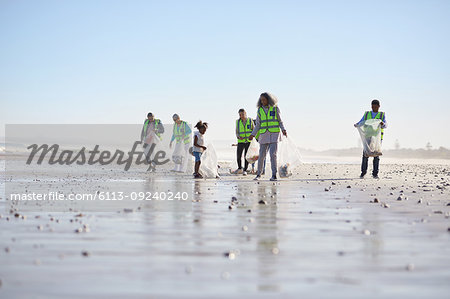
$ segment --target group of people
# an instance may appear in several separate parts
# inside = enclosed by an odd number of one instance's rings
[[[172,118],[174,122],[172,136],[170,142],[170,149],[175,141],[175,148],[174,152],[177,151],[181,153],[178,157],[179,161],[176,161],[173,172],[184,172],[183,166],[187,163],[183,163],[182,158],[188,152],[190,147],[191,133],[191,129],[186,121],[181,120],[180,116],[178,114],[174,114]],[[149,148],[151,144],[156,142],[153,138],[163,139],[161,135],[165,132],[164,126],[161,121],[161,120],[154,117],[153,113],[149,112],[147,115],[147,119],[144,122],[141,132],[140,138],[142,143],[143,143],[144,151]],[[147,156],[147,159],[150,164],[152,163],[149,156]],[[150,167],[151,171],[156,167]]]
[[[259,144],[259,155],[256,174],[254,180],[259,180],[265,172],[265,162],[267,153],[269,152],[272,174],[270,180],[273,181],[277,180],[277,154],[278,144],[281,134],[287,137],[287,131],[281,118],[281,114],[277,98],[268,92],[263,92],[259,98],[257,104],[256,119],[248,117],[245,109],[239,109],[239,119],[236,120],[236,125],[235,129],[237,141],[237,169],[232,173],[246,175],[248,170],[249,163],[244,157],[244,165],[242,165],[242,156],[247,154],[251,142],[255,138]],[[192,131],[187,123],[180,118],[178,114],[174,114],[172,118],[174,122],[173,131],[170,143],[171,149],[174,142],[179,149],[186,154],[190,149],[190,143]],[[202,154],[207,148],[204,141],[204,136],[208,127],[208,123],[200,121],[195,125],[195,129],[193,141],[192,154],[195,158],[194,171],[194,178],[203,178],[200,172],[201,158]],[[144,148],[150,145],[145,141],[150,132],[154,132],[159,139],[164,132],[164,127],[160,120],[155,118],[152,113],[148,113],[141,132],[141,140],[144,144]],[[379,119],[381,122],[381,141],[383,138],[384,130],[387,126],[385,113],[380,111],[380,102],[374,99],[371,104],[373,111],[366,111],[360,121],[354,124],[355,127],[362,126],[367,119]],[[368,157],[363,153],[360,178],[362,178],[366,175],[368,167]],[[372,176],[378,179],[379,165],[379,156],[373,158],[373,169]],[[177,163],[172,171],[180,172],[184,172],[183,163]]]
[[[246,159],[244,163],[244,168],[242,168],[242,154],[246,155],[252,139],[256,138],[260,146],[258,162],[256,176],[254,180],[259,180],[265,171],[265,163],[267,152],[269,152],[271,164],[272,175],[270,179],[272,181],[277,180],[277,153],[278,143],[281,133],[286,136],[288,135],[281,117],[280,109],[277,104],[277,98],[269,93],[265,92],[260,95],[257,104],[257,115],[255,120],[248,118],[244,109],[239,109],[239,118],[236,122],[236,136],[238,141],[237,148],[237,160],[238,168],[234,173],[238,173],[246,174],[248,167],[248,163]]]

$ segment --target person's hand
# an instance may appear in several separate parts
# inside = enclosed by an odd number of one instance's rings
[[[172,148],[172,140],[169,145],[169,148]]]
[[[252,141],[250,140],[252,140],[254,136],[252,135],[251,134],[248,138],[248,140]]]
[[[354,124],[355,129],[357,127],[359,126],[356,124]]]
[[[384,126],[384,122],[382,120],[380,123],[381,126]]]
[[[287,137],[287,132],[288,131],[284,130],[282,131],[283,135]]]
[[[205,151],[207,148],[208,147],[202,146],[202,147]]]

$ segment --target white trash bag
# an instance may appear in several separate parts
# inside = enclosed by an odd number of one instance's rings
[[[369,119],[364,121],[363,125],[356,127],[359,133],[362,141],[364,154],[367,157],[376,157],[382,155],[381,144],[381,119]]]
[[[216,152],[214,147],[210,142],[206,147],[207,147],[207,149],[203,151],[201,158],[200,173],[206,178],[217,178],[219,177],[218,172],[218,160]]]
[[[152,152],[150,153],[154,156],[158,151],[161,147],[162,145],[160,137],[158,137],[154,131],[152,131],[144,138],[143,145],[142,143],[143,147],[145,144],[144,151],[144,155],[147,157],[154,143],[154,145],[155,145]],[[147,158],[153,159],[153,157],[149,157]]]
[[[157,144],[159,144],[161,140],[160,139],[153,130],[151,131],[150,131],[146,137],[145,137],[143,142],[146,144],[150,144],[150,145],[154,143]]]
[[[301,163],[300,155],[299,151],[297,147],[290,137],[286,137],[283,135],[281,135],[281,141],[278,145],[277,159],[278,169],[279,176],[282,178],[286,178],[292,176],[292,170],[296,167],[298,167]]]
[[[144,138],[142,146],[144,147],[143,152],[146,160],[148,164],[149,162],[149,166],[148,170],[151,171],[155,171],[156,169],[156,165],[153,161],[154,158],[156,153],[161,149],[162,145],[162,143],[160,137],[158,137],[154,131],[152,131]]]
[[[245,156],[245,159],[251,164],[256,162],[259,158],[259,145],[258,141],[254,138],[252,139],[247,152]]]
[[[176,143],[175,146],[174,150],[172,154],[172,161],[177,165],[183,165],[185,162],[187,154],[186,148],[184,143],[180,142],[178,143]]]

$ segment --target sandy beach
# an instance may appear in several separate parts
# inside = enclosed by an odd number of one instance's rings
[[[3,197],[6,183],[2,183],[0,230],[0,298],[111,297],[115,298],[170,297],[182,296],[196,298],[258,296],[276,297],[339,298],[446,298],[450,289],[450,202],[449,198],[450,166],[445,164],[382,164],[380,179],[359,179],[359,164],[328,164],[309,163],[301,165],[289,179],[270,182],[268,174],[259,182],[252,181],[253,176],[232,176],[224,163],[220,169],[221,179],[193,180],[191,176],[163,172],[149,173],[144,170],[106,172],[102,169],[71,168],[70,175],[63,176],[50,172],[34,173],[20,172],[16,173],[2,172],[2,181],[22,190],[31,189],[32,182],[44,189],[54,188],[67,193],[93,189],[134,191],[160,188],[189,190],[190,198],[185,202],[163,202],[149,201],[127,206],[107,206],[114,211],[79,211],[66,204],[61,211],[49,212],[44,204],[37,210],[24,210]]]

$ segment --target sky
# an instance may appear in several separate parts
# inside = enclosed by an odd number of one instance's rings
[[[396,141],[404,148],[423,148],[428,141],[436,148],[442,146],[450,148],[450,116],[450,1],[188,1],[8,1],[0,0],[0,136],[4,135],[4,124],[142,123],[149,111],[166,123],[171,123],[172,113],[191,123],[201,120],[211,123],[206,136],[211,140],[233,140],[239,107],[246,109],[250,117],[256,117],[256,103],[260,94],[267,91],[277,96],[282,118],[288,133],[299,147],[319,150],[354,147],[358,145],[358,134],[353,126],[370,107],[371,99],[379,99],[388,123],[384,143],[385,148],[393,148]]]

